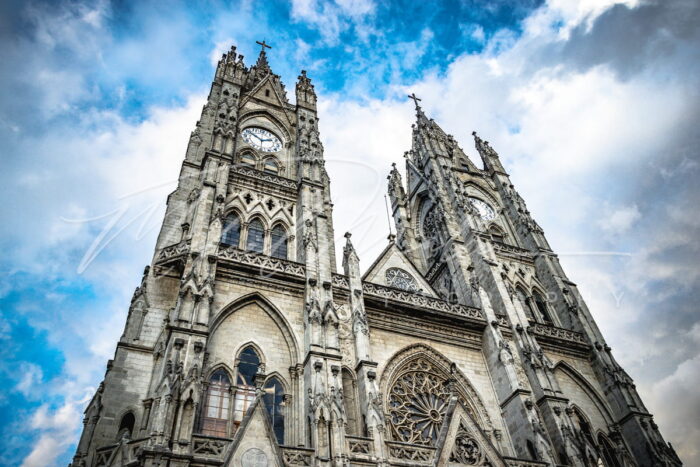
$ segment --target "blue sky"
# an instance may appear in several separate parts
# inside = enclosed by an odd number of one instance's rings
[[[618,358],[630,372],[665,435],[689,464],[700,463],[700,363],[699,284],[700,244],[698,132],[700,73],[700,7],[693,1],[552,0],[548,2],[375,2],[371,0],[256,2],[67,2],[5,1],[0,6],[0,114],[2,215],[0,273],[0,408],[3,440],[0,465],[65,465],[71,457],[80,428],[82,409],[101,379],[123,325],[130,296],[151,256],[167,193],[173,189],[188,136],[204,103],[217,58],[234,43],[250,65],[257,55],[256,39],[270,42],[270,63],[286,84],[290,99],[299,70],[307,69],[319,93],[321,134],[332,182],[337,234],[350,230],[366,267],[383,248],[387,231],[383,200],[387,170],[410,146],[411,105],[405,94],[416,91],[426,110],[474,156],[470,133],[475,129],[497,149],[534,216],[542,224],[571,279],[577,282]]]

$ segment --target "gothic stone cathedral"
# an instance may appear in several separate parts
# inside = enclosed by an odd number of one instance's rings
[[[176,190],[167,199],[167,209],[152,261],[134,294],[124,330],[103,381],[85,411],[84,428],[71,466],[233,466],[237,467],[296,466],[636,466],[681,465],[674,451],[663,439],[628,375],[617,363],[574,284],[567,277],[491,146],[474,134],[475,146],[485,168],[479,169],[452,138],[423,113],[416,99],[416,116],[404,178],[394,166],[387,180],[397,234],[363,275],[348,233],[343,251],[342,270],[337,270],[329,177],[325,170],[314,87],[303,70],[295,86],[296,104],[290,104],[279,76],[270,71],[264,43],[256,64],[248,68],[234,47],[219,61],[206,105],[189,141]]]

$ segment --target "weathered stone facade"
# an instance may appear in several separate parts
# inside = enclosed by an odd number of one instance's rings
[[[313,85],[303,71],[296,85],[296,105],[289,104],[281,79],[270,70],[264,45],[256,64],[247,68],[233,47],[219,62],[207,103],[189,141],[177,188],[171,195],[153,259],[133,297],[126,325],[104,380],[85,412],[85,425],[72,466],[409,466],[508,465],[641,466],[681,464],[671,447],[665,443],[627,373],[618,365],[573,282],[568,279],[490,145],[474,134],[484,170],[477,168],[453,139],[424,114],[417,102],[412,149],[406,153],[405,184],[396,166],[390,171],[388,187],[397,231],[380,257],[361,276],[358,257],[347,233],[341,271],[337,271],[329,180],[324,164]]]

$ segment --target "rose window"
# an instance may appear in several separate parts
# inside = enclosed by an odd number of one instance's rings
[[[428,361],[421,359],[411,364],[409,368],[396,379],[390,389],[388,399],[388,411],[393,435],[396,440],[413,444],[430,445],[434,444],[442,425],[451,394],[447,384],[447,379],[439,375]]]

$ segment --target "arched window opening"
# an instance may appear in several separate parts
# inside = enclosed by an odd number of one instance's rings
[[[131,438],[133,434],[133,430],[135,425],[135,417],[132,412],[128,412],[122,416],[117,435],[118,440],[124,437]]]
[[[286,231],[282,226],[278,224],[272,229],[271,234],[271,256],[283,259],[287,259],[288,251],[288,245]]]
[[[533,296],[536,306],[543,320],[549,324],[553,324],[550,316],[548,310],[546,303],[544,299],[540,293],[534,290]]]
[[[247,246],[247,250],[259,253],[263,253],[264,243],[264,234],[265,236],[263,225],[259,219],[254,219],[249,225],[248,229]]]
[[[237,369],[236,388],[234,402],[234,426],[237,429],[255,397],[255,376],[258,372],[260,364],[260,359],[256,351],[251,347],[247,347],[240,353]]]
[[[223,370],[217,370],[210,378],[206,396],[200,431],[204,434],[211,436],[226,437],[228,434],[228,421],[230,409],[230,380],[228,374]]]
[[[386,282],[388,286],[393,287],[412,292],[418,293],[422,291],[418,286],[414,277],[406,271],[400,268],[389,268],[386,272]]]
[[[278,443],[280,444],[284,444],[284,409],[285,407],[283,386],[277,378],[274,377],[267,381],[264,387],[264,394],[263,399],[266,408],[271,418],[273,430]]]
[[[531,301],[528,298],[525,292],[521,287],[516,287],[516,294],[520,302],[522,307],[526,314],[528,319],[534,321],[534,316],[531,305]]]
[[[240,220],[238,216],[233,213],[229,213],[224,220],[222,233],[221,238],[221,244],[232,246],[239,247],[240,233]]]
[[[615,453],[615,449],[609,439],[599,433],[598,442],[600,449],[601,454],[604,462],[604,467],[621,467],[620,462],[619,462]]]
[[[595,442],[590,425],[585,417],[577,407],[574,407],[574,416],[575,422],[580,433],[590,444],[591,446],[595,446]]]
[[[425,258],[427,263],[431,263],[439,258],[442,252],[443,246],[441,230],[441,217],[437,209],[429,203],[425,202],[422,208],[421,225],[422,239],[421,241]]]
[[[498,227],[494,225],[495,226],[491,226],[490,231],[491,236],[493,240],[498,242],[503,243],[505,239],[505,235],[503,231]]]
[[[264,172],[276,175],[280,174],[279,173],[279,167],[277,163],[276,163],[274,159],[267,159],[264,164],[263,169]]]
[[[355,381],[352,375],[345,367],[342,371],[342,381],[343,395],[347,419],[346,434],[351,435],[358,436],[360,433],[358,422],[357,409],[357,394]]]
[[[240,160],[241,165],[242,165],[254,168],[256,164],[256,160],[254,156],[253,155],[249,153],[244,153],[246,154],[241,155]]]

